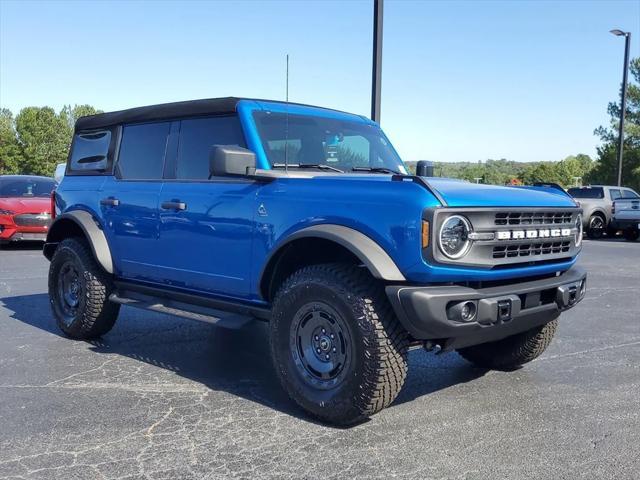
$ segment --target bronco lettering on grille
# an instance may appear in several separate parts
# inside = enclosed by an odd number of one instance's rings
[[[523,230],[498,231],[496,236],[498,240],[510,240],[544,238],[549,238],[570,237],[572,234],[572,228],[558,228],[556,229],[545,229]]]

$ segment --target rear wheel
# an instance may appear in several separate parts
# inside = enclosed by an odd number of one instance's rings
[[[80,339],[90,339],[98,337],[110,331],[116,320],[119,310],[119,305],[107,300],[112,290],[112,283],[111,278],[96,262],[88,246],[83,240],[75,238],[69,238],[62,241],[56,249],[50,264],[48,286],[51,307],[58,326],[64,333],[73,338]]]
[[[545,325],[531,329],[522,333],[505,338],[501,340],[460,349],[458,353],[468,361],[478,366],[489,369],[508,370],[516,368],[535,359],[542,354],[552,341],[557,327],[557,320],[553,320]]]
[[[270,323],[271,351],[277,373],[284,388],[295,402],[312,415],[322,420],[337,424],[351,424],[375,413],[391,404],[398,394],[406,378],[408,341],[406,332],[396,319],[382,288],[364,269],[342,264],[325,264],[303,268],[287,279],[276,295],[273,304],[273,315]]]
[[[587,236],[592,239],[598,239],[602,238],[606,228],[606,223],[604,217],[598,214],[593,214],[589,219],[587,230]]]
[[[636,241],[640,236],[640,231],[636,228],[629,228],[624,231],[624,236],[627,241]]]

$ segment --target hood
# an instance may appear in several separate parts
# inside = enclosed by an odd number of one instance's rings
[[[12,211],[16,213],[49,213],[51,209],[51,201],[49,197],[0,197],[0,209],[4,209]]]
[[[477,184],[451,179],[431,177],[427,179],[432,188],[436,189],[447,203],[449,207],[576,207],[575,203],[570,196],[556,189],[547,187],[511,187]]]

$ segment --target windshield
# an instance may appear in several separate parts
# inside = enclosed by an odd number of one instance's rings
[[[272,167],[284,166],[286,146],[286,160],[289,166],[319,165],[323,170],[348,172],[373,169],[387,173],[407,173],[406,168],[380,129],[376,126],[352,121],[315,116],[297,115],[259,111],[255,111],[254,117],[264,150]]]
[[[593,199],[599,199],[604,198],[604,193],[602,187],[597,187],[593,188],[572,188],[568,189],[568,193],[574,198]]]
[[[49,197],[55,185],[54,180],[27,178],[0,178],[0,197]]]

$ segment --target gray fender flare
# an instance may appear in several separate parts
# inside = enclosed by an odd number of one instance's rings
[[[68,232],[69,222],[73,222],[78,227],[82,230],[92,250],[95,259],[107,273],[113,274],[114,271],[112,258],[110,250],[105,234],[97,222],[91,214],[83,210],[75,210],[63,214],[57,217],[52,224],[47,235],[47,239],[43,251],[44,255],[50,260],[58,243],[68,237]]]
[[[391,281],[405,282],[405,278],[393,260],[381,246],[363,233],[348,227],[332,224],[323,224],[304,228],[290,235],[275,248],[265,263],[265,268],[261,274],[260,279],[260,285],[267,267],[278,252],[289,243],[302,238],[320,238],[332,241],[344,247],[356,256],[369,270],[375,278]]]

